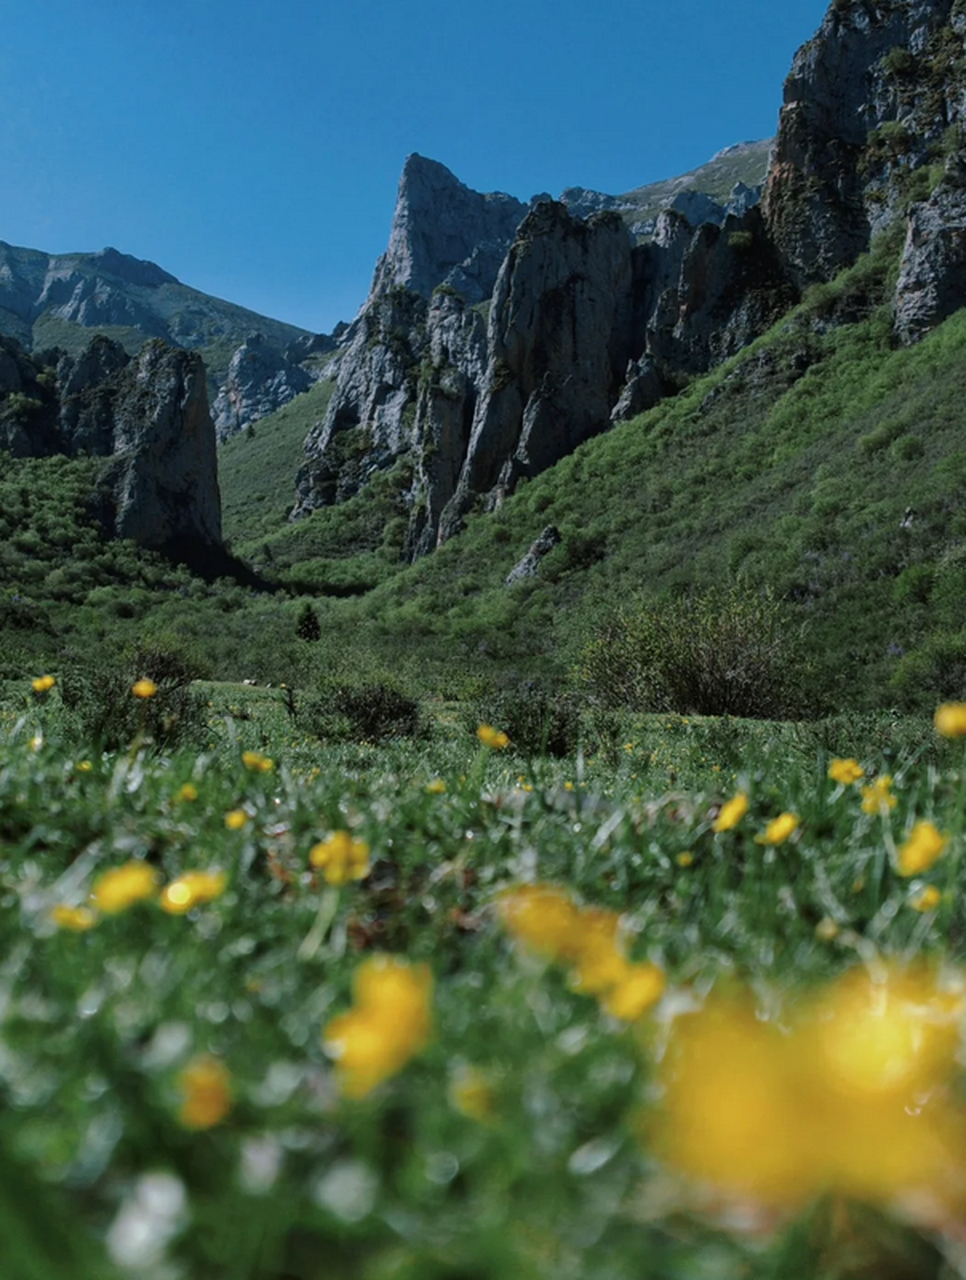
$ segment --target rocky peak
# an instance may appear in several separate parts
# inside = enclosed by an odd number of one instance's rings
[[[405,287],[428,300],[434,286],[450,281],[471,302],[479,302],[490,295],[499,265],[528,206],[504,193],[481,194],[465,186],[442,164],[413,153],[406,159],[399,185],[388,249],[377,265],[372,292],[384,292],[393,287]],[[452,273],[458,273],[459,285],[449,279]]]

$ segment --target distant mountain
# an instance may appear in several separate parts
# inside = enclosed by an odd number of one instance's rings
[[[653,235],[660,212],[668,208],[681,212],[693,223],[700,221],[722,222],[728,213],[741,214],[760,197],[775,139],[743,142],[724,148],[703,165],[682,175],[641,186],[618,196],[612,196],[578,187],[568,188],[559,197],[572,214],[583,217],[607,209],[618,211],[637,239]]]
[[[260,315],[187,286],[157,265],[108,248],[96,253],[51,254],[0,242],[0,333],[17,338],[28,350],[39,351],[58,346],[74,356],[89,344],[95,331],[119,342],[132,355],[150,338],[160,338],[173,345],[200,352],[206,366],[211,401],[225,382],[232,356],[246,339],[257,332],[281,352],[310,336],[304,329]]]

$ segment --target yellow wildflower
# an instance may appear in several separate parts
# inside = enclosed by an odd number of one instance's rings
[[[601,1000],[601,1005],[607,1013],[624,1021],[635,1021],[662,997],[666,984],[666,978],[662,969],[652,964],[637,964],[629,966],[621,979]]]
[[[515,939],[529,949],[552,960],[570,955],[579,912],[568,894],[552,885],[536,884],[515,887],[501,894],[497,908],[502,924]]]
[[[242,808],[236,808],[225,814],[224,821],[224,825],[230,830],[241,830],[246,826],[249,820],[249,814]]]
[[[910,900],[910,904],[915,910],[923,913],[935,910],[940,905],[942,897],[940,890],[934,885],[926,886]]]
[[[267,756],[259,752],[253,750],[249,750],[242,753],[242,762],[247,769],[253,772],[268,773],[274,769],[274,761]]]
[[[310,850],[309,859],[312,866],[322,869],[326,881],[333,885],[343,885],[351,881],[364,879],[369,874],[369,846],[365,841],[353,839],[348,831],[341,830],[335,832]]]
[[[227,874],[222,871],[190,871],[184,873],[164,888],[159,899],[161,908],[170,914],[183,914],[199,904],[212,901],[221,896],[227,885]]]
[[[665,1106],[652,1131],[658,1151],[679,1171],[711,1183],[740,1201],[794,1208],[829,1193],[887,1206],[900,1196],[931,1201],[962,1197],[964,1189],[960,1160],[966,1115],[942,1087],[955,1073],[958,1006],[928,975],[889,973],[876,982],[865,971],[853,971],[805,1010],[786,1012],[780,1023],[757,1018],[751,1003],[712,997],[703,1011],[676,1019],[661,1070]]]
[[[482,744],[494,750],[503,750],[509,745],[509,737],[505,732],[495,729],[492,725],[482,724],[477,728],[477,736]]]
[[[717,816],[712,824],[712,829],[716,832],[722,832],[732,829],[737,826],[748,810],[748,795],[743,792],[738,792],[735,796],[723,804]]]
[[[764,832],[755,837],[756,841],[761,844],[774,846],[782,843],[790,837],[798,827],[800,821],[797,815],[790,812],[785,812],[768,823]]]
[[[143,900],[155,896],[157,889],[157,874],[145,861],[132,860],[122,866],[105,872],[97,878],[92,887],[91,897],[97,909],[106,914],[116,914]]]
[[[178,1083],[183,1099],[178,1115],[179,1122],[185,1127],[191,1129],[208,1129],[220,1123],[228,1114],[232,1105],[231,1076],[226,1066],[215,1057],[204,1055],[195,1058],[183,1069],[178,1078]]]
[[[361,1098],[403,1067],[409,1059],[426,1047],[431,1033],[432,978],[427,965],[411,965],[402,958],[378,955],[363,963],[356,972],[353,984],[355,1004],[349,1011],[330,1020],[322,1034],[323,1049],[335,1060],[342,1091],[347,1097]]]
[[[51,919],[60,928],[75,932],[83,932],[94,926],[97,920],[96,913],[86,906],[77,906],[57,905],[51,912]]]
[[[430,794],[441,794],[445,793],[447,789],[445,781],[440,778],[436,778],[426,785],[426,791]]]
[[[815,928],[815,935],[820,941],[827,942],[834,941],[839,935],[841,931],[837,922],[829,916],[825,915],[818,923]]]
[[[35,753],[40,751],[44,741],[42,734],[38,733],[31,737],[29,744],[31,751]]]
[[[45,694],[57,684],[54,676],[47,674],[32,680],[32,688],[35,693],[40,694]]]
[[[912,876],[929,870],[940,858],[949,842],[949,837],[941,834],[931,821],[920,821],[915,824],[906,842],[900,847],[898,857],[898,871],[903,876]]]
[[[835,782],[845,786],[852,785],[865,776],[864,770],[854,758],[836,758],[831,761],[828,770],[828,777]]]
[[[897,799],[891,792],[892,780],[891,775],[881,774],[870,785],[861,787],[862,801],[861,807],[864,813],[887,815],[897,805]]]
[[[148,678],[142,678],[135,682],[131,690],[133,695],[142,699],[149,699],[157,693],[158,689],[157,684]]]
[[[934,724],[937,731],[943,736],[952,738],[966,736],[966,702],[950,702],[939,705],[934,715]]]
[[[82,760],[76,763],[77,772],[86,773],[93,771],[93,765],[91,761],[87,760]]]
[[[196,786],[189,782],[182,785],[176,794],[176,798],[180,801],[185,802],[192,802],[197,800],[199,794]]]
[[[448,1098],[453,1108],[468,1118],[484,1124],[492,1118],[494,1109],[494,1095],[492,1086],[483,1073],[478,1068],[471,1066],[463,1066],[457,1072],[451,1081],[448,1092]]]
[[[690,867],[694,861],[694,856],[692,852],[688,851],[684,851],[677,855],[676,860],[678,866],[684,868]]]

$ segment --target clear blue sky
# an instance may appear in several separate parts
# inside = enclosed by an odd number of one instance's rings
[[[374,262],[387,241],[398,178],[405,156],[414,150],[444,163],[472,188],[505,191],[522,198],[576,184],[614,193],[694,168],[727,144],[773,135],[792,53],[819,27],[827,0],[489,0],[114,0],[20,0],[5,7],[0,55],[0,240],[53,252],[115,248],[156,262],[196,288],[319,332],[352,317],[367,294]]]

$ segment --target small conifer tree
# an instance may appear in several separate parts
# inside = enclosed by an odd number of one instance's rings
[[[311,603],[306,601],[299,614],[296,625],[296,634],[299,639],[312,642],[318,641],[321,637],[321,628],[318,616],[315,609]]]

